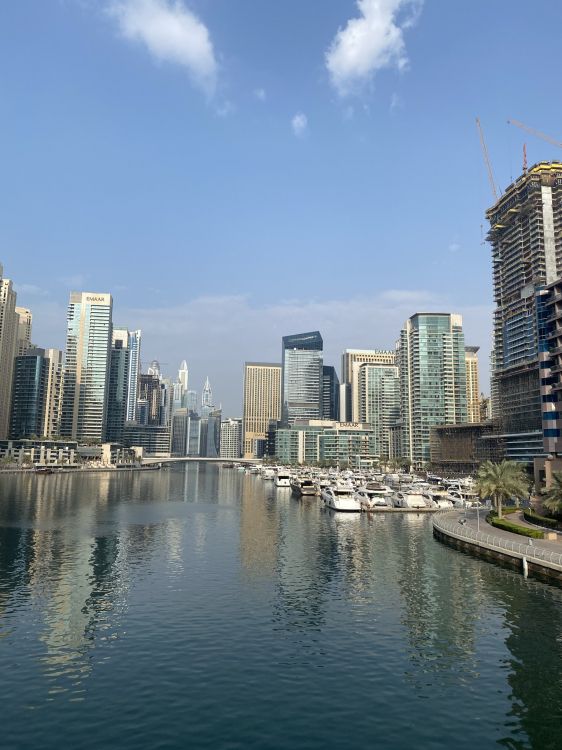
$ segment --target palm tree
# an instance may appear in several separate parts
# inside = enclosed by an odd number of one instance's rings
[[[542,501],[542,505],[548,510],[554,514],[558,514],[562,513],[562,473],[557,472],[552,475],[552,484],[549,490],[546,492],[545,497]]]
[[[498,517],[502,518],[502,503],[509,498],[514,497],[518,499],[528,496],[528,483],[524,469],[520,463],[513,461],[503,460],[500,464],[489,461],[484,462],[479,468],[477,476],[477,488],[481,498],[492,498]]]

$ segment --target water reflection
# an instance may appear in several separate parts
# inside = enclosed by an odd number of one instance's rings
[[[239,652],[244,654],[244,669],[253,670],[253,701],[260,700],[260,686],[280,675],[279,700],[289,701],[295,673],[308,692],[300,700],[312,702],[324,691],[358,691],[374,717],[382,704],[389,717],[404,700],[414,716],[454,710],[460,738],[486,739],[511,748],[556,748],[562,690],[562,592],[448,549],[433,540],[427,515],[342,515],[326,511],[318,500],[296,500],[254,476],[215,467],[193,465],[154,472],[122,474],[1,477],[0,515],[0,669],[6,674],[22,674],[18,690],[5,685],[0,698],[15,710],[59,700],[103,700],[101,663],[110,671],[128,653],[127,670],[135,667],[128,650],[147,627],[151,644],[166,643],[173,628],[179,628],[175,648],[159,654],[163,665],[143,664],[155,680],[162,668],[181,700],[192,666],[198,679]],[[344,703],[360,748],[372,743],[368,722],[353,702]],[[213,664],[218,645],[235,638],[236,645]]]

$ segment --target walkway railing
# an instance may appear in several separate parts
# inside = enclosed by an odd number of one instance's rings
[[[530,539],[528,544],[524,544],[493,534],[478,531],[459,523],[457,514],[451,519],[452,511],[442,511],[433,517],[433,526],[441,532],[452,535],[459,539],[470,541],[479,542],[502,552],[511,552],[524,558],[548,563],[562,570],[562,554],[551,550],[545,549],[535,545],[535,540]]]

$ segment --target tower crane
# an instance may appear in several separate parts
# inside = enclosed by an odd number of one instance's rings
[[[497,201],[499,197],[489,156],[481,124],[478,116],[476,119],[476,123],[479,134],[481,146],[490,184],[495,201]]]
[[[528,133],[545,141],[558,148],[562,148],[562,142],[557,141],[552,137],[526,125],[525,124],[513,119],[508,119],[507,123],[517,127]]]

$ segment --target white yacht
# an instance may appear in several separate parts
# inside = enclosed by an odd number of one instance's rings
[[[289,488],[291,485],[291,477],[288,471],[279,469],[276,474],[274,478],[275,486],[278,487]]]
[[[327,507],[337,511],[356,512],[361,511],[361,505],[355,497],[355,492],[353,488],[347,485],[338,484],[334,486],[326,487],[322,489],[322,497]]]
[[[392,492],[390,488],[382,484],[376,483],[368,483],[367,485],[356,490],[354,497],[359,503],[363,511],[369,511],[377,507],[392,507]]]
[[[309,477],[299,477],[297,476],[292,478],[291,485],[293,493],[299,497],[306,496],[316,496],[318,493],[318,489],[316,483]]]
[[[405,491],[403,492],[397,492],[394,499],[394,505],[399,508],[418,509],[428,507],[424,496],[419,492]]]
[[[274,480],[275,478],[275,472],[273,468],[271,467],[265,467],[262,472],[262,478],[265,480]]]
[[[425,497],[430,501],[431,507],[436,507],[440,509],[445,509],[452,508],[454,505],[453,501],[446,490],[432,490],[425,493]]]

